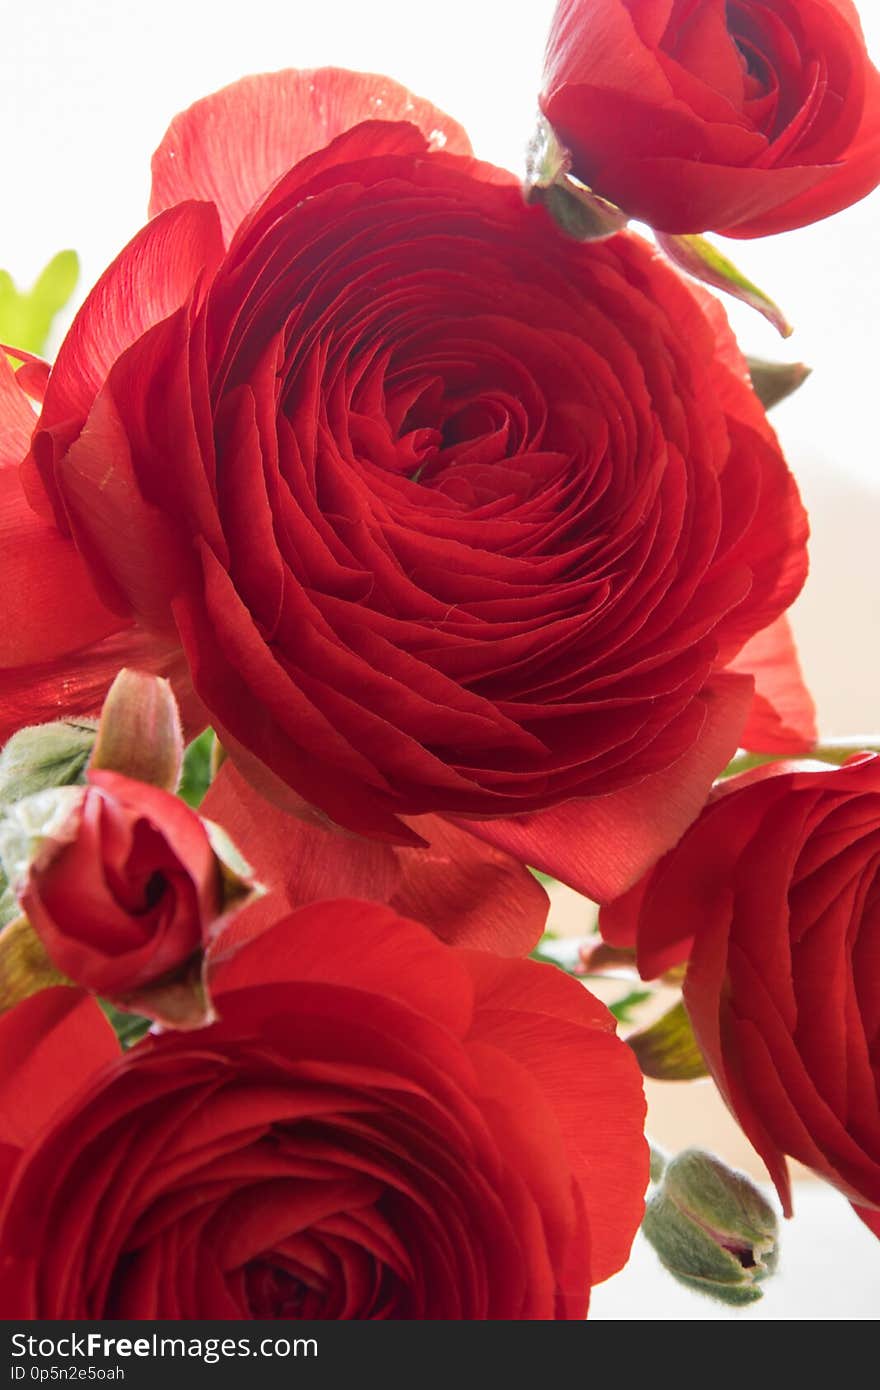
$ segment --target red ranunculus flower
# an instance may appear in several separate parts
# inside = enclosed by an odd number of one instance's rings
[[[597,896],[618,890],[680,834],[736,745],[751,697],[750,680],[724,671],[747,641],[778,619],[804,581],[806,523],[798,496],[726,324],[638,237],[579,247],[560,236],[541,209],[525,207],[512,176],[474,161],[459,127],[389,83],[332,70],[247,79],[176,118],[154,161],[153,218],[93,290],[59,353],[23,472],[0,468],[6,613],[0,627],[7,716],[55,691],[59,664],[80,674],[66,687],[68,700],[89,704],[105,660],[118,668],[120,645],[135,639],[155,668],[183,652],[203,712],[252,781],[269,795],[301,798],[347,830],[415,843],[402,818],[440,812],[551,872],[557,870]],[[390,119],[352,123],[379,110]]]
[[[683,995],[700,1047],[726,1101],[771,1172],[787,1209],[790,1201],[785,1155],[793,1156],[870,1209],[868,1224],[880,1222],[880,757],[864,754],[842,767],[774,764],[720,784],[700,819],[640,885],[601,913],[602,934],[617,945],[636,945],[641,972],[649,977],[690,956]]]
[[[0,1020],[4,1067],[0,1083],[0,1163],[9,1175],[0,1219],[0,1302],[7,1318],[339,1318],[524,1319],[582,1318],[591,1286],[624,1263],[641,1216],[647,1175],[643,1095],[637,1067],[603,1006],[555,968],[452,949],[386,908],[341,900],[301,911],[216,962],[211,985],[221,1019],[207,1030],[146,1039],[121,1058],[92,1001],[71,1002],[71,991],[47,990]]]
[[[858,201],[880,183],[880,75],[869,60],[853,0],[573,0],[559,0],[548,43],[541,106],[561,142],[571,151],[573,173],[599,194],[666,233],[696,233],[711,230],[733,237],[754,237],[788,230],[822,219]]]
[[[86,788],[62,788],[58,813],[16,888],[21,906],[56,969],[73,981],[115,1003],[170,1022],[196,1024],[204,1020],[207,1006],[200,983],[202,954],[222,926],[235,900],[247,895],[248,887],[241,882],[235,892],[201,818],[182,801],[165,791],[111,771],[90,771]],[[26,818],[33,803],[51,801],[52,793],[43,793],[18,807]]]

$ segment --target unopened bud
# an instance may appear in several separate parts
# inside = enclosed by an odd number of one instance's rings
[[[97,726],[95,721],[80,720],[55,722],[25,728],[13,735],[0,752],[0,803],[9,804],[50,788],[66,786],[81,781],[94,744]]]
[[[116,676],[103,705],[91,762],[92,769],[116,771],[133,780],[159,787],[171,793],[176,791],[179,783],[183,756],[183,742],[179,712],[174,694],[168,681],[159,677],[125,668]]]
[[[681,1283],[731,1305],[744,1305],[762,1298],[761,1282],[774,1272],[778,1261],[778,1224],[776,1214],[755,1185],[743,1174],[732,1170],[708,1153],[693,1149],[684,1151],[667,1164],[647,1205],[641,1229],[663,1264]]]

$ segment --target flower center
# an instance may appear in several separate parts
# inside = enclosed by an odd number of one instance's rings
[[[270,1320],[287,1319],[301,1319],[314,1315],[315,1291],[311,1289],[298,1277],[286,1269],[259,1260],[248,1265],[245,1275],[245,1282],[248,1305],[254,1318]]]

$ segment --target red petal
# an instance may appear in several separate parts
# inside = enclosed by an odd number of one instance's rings
[[[535,947],[544,929],[549,903],[544,889],[522,863],[440,816],[423,816],[407,821],[426,842],[427,848],[394,847],[392,851],[400,867],[401,881],[391,901],[399,912],[425,924],[450,945],[492,952],[504,956],[526,955]]]
[[[39,992],[0,1017],[0,1055],[4,1060],[0,1073],[0,1144],[24,1146],[50,1121],[56,1112],[96,1071],[120,1054],[113,1030],[96,1002],[81,991],[61,986]]]
[[[78,313],[62,345],[51,374],[44,407],[44,417],[51,416],[53,421],[86,414],[116,359],[149,329],[170,315],[189,298],[199,276],[214,269],[223,253],[216,211],[211,205],[189,202],[172,209],[140,230],[103,274]]]
[[[223,246],[216,210],[210,205],[190,202],[170,210],[141,230],[104,273],[77,314],[51,372],[31,455],[24,461],[23,476],[27,493],[34,506],[44,512],[48,492],[57,517],[63,517],[63,508],[55,490],[54,468],[64,451],[77,436],[99,390],[117,358],[151,327],[165,319],[190,298],[201,276],[211,276],[222,255]]]
[[[110,685],[124,665],[170,678],[180,706],[185,736],[192,737],[207,725],[208,719],[193,693],[182,657],[162,640],[137,628],[129,627],[97,642],[65,655],[63,661],[53,660],[0,672],[0,743],[22,727],[55,719],[97,715]]]
[[[690,748],[670,767],[614,794],[569,802],[547,811],[505,820],[459,823],[479,837],[508,851],[518,859],[553,876],[599,902],[621,895],[668,849],[674,845],[703,807],[714,779],[735,752],[754,689],[750,678],[722,672],[708,683],[699,701],[706,709],[701,728]]]
[[[876,1236],[880,1239],[880,1210],[872,1209],[853,1205],[853,1209],[855,1213]]]
[[[311,70],[290,70],[247,77],[201,100],[174,119],[152,160],[153,185],[149,211],[152,216],[189,198],[211,200],[218,209],[227,243],[247,213],[281,174],[349,128],[365,120],[405,120],[417,126],[435,147],[466,155],[472,151],[465,131],[443,112],[386,77],[331,68]]]
[[[228,761],[210,788],[202,806],[202,813],[223,826],[262,882],[283,898],[285,908],[345,895],[392,905],[401,914],[423,923],[447,943],[513,955],[528,954],[540,937],[547,914],[547,895],[526,869],[505,853],[483,844],[465,831],[435,816],[416,817],[410,825],[427,842],[425,849],[392,846],[324,828],[287,813],[263,799]],[[277,909],[262,902],[254,908],[266,922]]]
[[[221,825],[253,869],[257,879],[281,898],[283,912],[309,903],[348,895],[383,903],[389,902],[400,882],[401,874],[390,845],[325,828],[285,811],[262,797],[230,761],[226,760],[210,787],[200,809],[203,815]]]
[[[840,162],[821,168],[822,179],[813,187],[779,207],[749,221],[746,225],[729,228],[726,234],[732,237],[753,237],[773,234],[799,227],[830,216],[852,205],[873,191],[880,182],[880,73],[866,62],[866,90],[861,125],[849,148],[842,154]],[[843,0],[830,0],[840,8]],[[857,18],[854,27],[858,28]]]
[[[19,464],[27,452],[32,431],[36,422],[36,416],[21,387],[4,352],[0,349],[0,470]]]
[[[728,669],[755,676],[755,696],[741,740],[741,747],[760,753],[801,754],[809,751],[817,741],[815,705],[803,679],[789,622],[785,615],[751,639],[730,664]]]
[[[562,0],[555,12],[547,45],[544,66],[545,106],[560,84],[585,84],[595,80],[599,85],[607,85],[609,74],[613,74],[613,85],[662,104],[672,99],[671,86],[654,54],[642,40],[628,6],[617,0],[591,0],[587,17],[582,0]]]
[[[0,669],[45,662],[117,632],[124,622],[107,608],[98,597],[82,559],[72,541],[62,536],[54,525],[39,518],[26,501],[17,467],[0,467],[0,567],[4,576],[0,601]]]
[[[614,1035],[613,1019],[583,987],[557,970],[526,961],[502,962],[493,957],[468,952],[463,956],[477,986],[476,1011],[470,1037],[499,1048],[528,1068],[555,1109],[574,1173],[586,1196],[590,1227],[592,1283],[601,1282],[625,1264],[643,1213],[648,1176],[648,1149],[644,1138],[645,1106],[642,1078],[633,1054]]]
[[[250,934],[239,925],[221,937],[222,957],[215,952],[211,973],[211,990],[222,1016],[222,995],[257,985],[310,981],[339,985],[396,1000],[462,1038],[467,1031],[472,1019],[473,992],[460,955],[442,946],[425,928],[404,920],[389,908],[345,899],[314,904],[276,922],[270,929]]]

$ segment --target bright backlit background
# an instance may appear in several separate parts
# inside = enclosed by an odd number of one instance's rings
[[[74,247],[83,261],[82,293],[144,221],[149,187],[149,158],[173,115],[197,98],[249,72],[332,64],[386,73],[453,113],[468,129],[478,155],[519,171],[533,121],[543,45],[553,8],[552,0],[449,0],[429,5],[406,0],[213,0],[151,0],[135,6],[112,0],[6,0],[0,48],[0,264],[25,286],[57,249]],[[726,244],[742,269],[777,299],[798,331],[785,345],[759,317],[736,306],[731,314],[745,349],[762,356],[803,359],[815,369],[804,389],[773,416],[813,517],[812,576],[794,615],[803,661],[826,735],[856,734],[880,727],[880,526],[878,319],[880,312],[880,192],[825,224],[761,242]],[[801,1218],[786,1236],[786,1269],[757,1311],[761,1317],[863,1319],[875,1317],[880,1250],[838,1197],[812,1184],[803,1197]],[[596,1295],[595,1314],[608,1318],[718,1318],[715,1309],[656,1276],[655,1261],[642,1250],[629,1269]],[[692,1136],[693,1104],[705,1111],[706,1093],[689,1087],[694,1103],[671,1096],[658,1122],[686,1143]],[[880,55],[880,20],[876,0],[858,0],[871,50]]]

